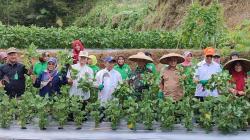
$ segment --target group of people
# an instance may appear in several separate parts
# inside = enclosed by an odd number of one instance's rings
[[[102,59],[106,68],[100,69],[97,65],[97,60],[96,56],[88,54],[80,40],[76,40],[72,43],[73,51],[73,64],[63,72],[58,71],[58,60],[54,57],[50,57],[48,52],[42,53],[38,62],[34,65],[32,69],[28,69],[18,61],[18,55],[19,51],[15,48],[10,48],[5,52],[0,53],[1,66],[0,67],[0,84],[11,98],[15,97],[19,97],[25,92],[25,75],[31,75],[34,87],[39,88],[39,92],[40,96],[51,95],[55,93],[60,94],[60,89],[62,85],[70,84],[71,88],[68,94],[72,95],[81,96],[83,101],[87,101],[90,97],[90,91],[84,91],[78,87],[79,81],[82,79],[89,81],[93,81],[94,85],[99,91],[98,98],[103,105],[109,100],[112,99],[112,94],[120,83],[126,81],[134,88],[138,95],[136,95],[137,99],[140,100],[144,90],[150,89],[143,81],[143,75],[150,73],[160,75],[160,90],[158,94],[159,99],[170,96],[176,101],[181,100],[184,95],[183,88],[181,84],[181,79],[188,83],[196,85],[196,90],[194,96],[203,101],[206,96],[218,96],[220,91],[216,89],[212,90],[206,90],[205,86],[212,75],[216,74],[221,72],[223,68],[228,70],[232,76],[232,78],[229,82],[233,85],[229,90],[229,92],[238,96],[244,96],[245,94],[246,83],[250,69],[250,61],[244,58],[240,58],[238,53],[233,52],[229,60],[223,67],[220,63],[220,55],[216,53],[214,48],[209,47],[204,50],[204,59],[196,65],[192,63],[193,52],[186,51],[183,55],[175,53],[170,53],[162,56],[159,60],[164,66],[160,72],[158,72],[154,63],[152,56],[149,52],[140,52],[127,58],[137,64],[135,70],[131,70],[130,66],[125,63],[125,56],[119,56],[116,58],[109,56]],[[191,69],[195,67],[195,73]],[[182,72],[181,70],[177,67],[182,67]]]

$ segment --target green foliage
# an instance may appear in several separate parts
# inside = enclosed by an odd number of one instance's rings
[[[82,125],[83,119],[84,121],[84,116],[86,115],[86,111],[84,110],[82,110],[82,108],[83,106],[81,97],[77,96],[71,96],[70,101],[70,112],[74,113],[73,114],[74,122],[76,123],[77,129],[80,129]]]
[[[94,119],[95,123],[95,127],[99,127],[101,113],[100,110],[101,106],[99,105],[101,105],[99,101],[97,101],[93,103],[87,105],[86,108],[87,112],[89,112],[91,117]]]
[[[29,91],[25,91],[25,92],[21,97],[18,101],[17,99],[17,112],[16,110],[17,118],[18,122],[22,129],[25,129],[26,128],[26,124],[31,121],[34,117],[36,113],[36,102],[35,95]]]
[[[11,123],[12,122],[15,111],[15,106],[13,106],[12,102],[16,100],[12,99],[14,100],[9,99],[9,97],[5,94],[3,94],[2,96],[1,94],[0,110],[1,114],[0,112],[0,126],[3,128],[9,128]]]
[[[45,97],[42,97],[38,95],[36,95],[36,106],[37,114],[36,114],[39,120],[39,127],[41,130],[45,130],[48,125],[49,124],[48,119],[51,109],[51,104],[52,104],[47,94]]]
[[[161,124],[162,129],[165,129],[172,130],[174,126],[175,122],[175,113],[176,107],[174,103],[173,99],[168,97],[169,98],[165,98],[165,100],[161,100],[159,101],[159,105],[158,112],[159,120]]]
[[[214,117],[212,113],[215,113],[213,112],[214,110],[215,105],[216,107],[215,97],[208,97],[206,98],[205,98],[204,102],[199,102],[199,112],[200,114],[199,121],[201,125],[207,132],[212,131],[214,122]]]
[[[150,100],[142,100],[139,104],[140,109],[140,113],[142,121],[142,122],[144,125],[146,129],[151,130],[153,129],[153,124],[156,117],[156,115],[154,109],[154,102]]]
[[[111,100],[111,102],[110,100],[106,106],[105,114],[107,115],[107,118],[111,120],[111,126],[113,130],[116,130],[118,125],[119,125],[120,120],[122,116],[122,110],[121,106],[119,102],[119,99],[115,98]]]
[[[229,94],[231,95],[226,96],[222,96],[224,95],[218,97],[218,103],[215,107],[215,111],[214,109],[216,119],[216,123],[218,127],[219,130],[224,133],[232,133],[240,129],[246,129],[248,125],[248,124],[250,105],[248,101],[243,99],[243,97],[239,97]]]
[[[81,27],[85,27],[89,26],[94,27],[108,28],[117,29],[132,29],[136,30],[141,28],[141,25],[145,17],[148,13],[149,9],[150,6],[155,4],[156,0],[128,0],[124,1],[116,0],[107,0],[103,1],[98,1],[95,6],[95,7],[91,9],[87,15],[77,18],[77,19],[74,24]]]
[[[128,97],[128,99],[124,101],[124,109],[125,115],[127,119],[127,123],[129,128],[135,130],[136,130],[136,123],[138,119],[139,115],[139,106],[135,99],[131,97]]]
[[[218,1],[213,1],[212,5],[206,6],[202,6],[197,2],[193,3],[188,10],[187,15],[184,20],[184,23],[182,24],[180,34],[181,32],[180,41],[184,44],[178,45],[182,48],[187,48],[191,47],[198,48],[203,48],[208,46],[209,45],[216,46],[214,47],[219,47],[223,46],[226,40],[226,34],[227,34],[226,30],[224,26],[222,12],[221,7]]]
[[[54,102],[53,103],[52,110],[52,114],[59,124],[59,129],[63,129],[63,127],[67,121],[68,116],[70,111],[70,105],[69,107],[70,100],[69,96],[61,95],[57,95],[53,97]]]
[[[1,20],[4,24],[15,25],[17,24],[22,25],[28,26],[33,25],[47,27],[55,26],[58,27],[71,25],[77,16],[81,15],[81,16],[86,14],[95,4],[96,0],[69,0],[71,1],[65,0],[42,0],[44,1],[36,0],[8,0],[4,1],[0,1],[0,16]]]
[[[229,92],[227,92],[230,86],[229,81],[230,79],[231,81],[231,76],[228,71],[223,71],[223,72],[216,74],[212,75],[212,76],[208,81],[208,82],[205,86],[206,89],[211,90],[218,89],[218,92],[219,90],[221,94],[225,94],[226,92],[226,94]]]
[[[155,31],[141,32],[137,32],[126,30],[121,30],[94,28],[80,28],[72,26],[64,29],[60,28],[41,28],[33,26],[29,27],[19,26],[13,26],[7,27],[0,24],[0,48],[8,48],[11,46],[18,48],[27,48],[31,42],[40,48],[48,49],[57,48],[65,48],[70,49],[71,47],[70,45],[73,40],[78,39],[82,40],[87,48],[174,48],[177,46],[178,40],[177,36],[175,32]],[[63,57],[67,56],[68,54]]]
[[[179,110],[175,113],[180,117],[181,116],[183,116],[182,120],[184,124],[185,128],[186,126],[187,131],[192,131],[193,127],[194,127],[193,123],[194,113],[194,109],[193,102],[194,102],[192,98],[191,97],[187,97],[185,98],[180,102],[178,102],[178,109],[176,110]]]
[[[126,99],[127,100],[129,97],[133,96],[134,91],[132,87],[131,89],[131,86],[126,82],[124,82],[118,85],[118,86],[112,95],[113,96],[118,99],[119,99],[119,101],[122,105]]]

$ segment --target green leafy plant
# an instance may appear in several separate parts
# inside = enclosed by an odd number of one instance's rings
[[[24,63],[27,68],[31,68],[33,64],[32,63],[32,59],[36,59],[38,56],[37,48],[38,48],[33,42],[24,50],[23,54],[24,52],[25,57],[23,57],[23,59]]]
[[[59,125],[58,129],[63,129],[63,127],[67,121],[67,120],[69,113],[70,110],[69,109],[70,98],[67,96],[59,95],[57,95],[53,97],[54,102],[53,103],[52,109],[52,113],[56,120],[58,121]]]
[[[26,129],[26,124],[30,122],[28,121],[31,121],[34,116],[35,116],[36,110],[35,111],[36,103],[35,96],[33,95],[34,94],[28,91],[24,91],[26,92],[23,94],[19,100],[17,100],[17,118],[20,125],[22,129]]]
[[[180,115],[181,114],[183,115],[182,122],[183,122],[185,127],[186,127],[187,131],[192,131],[194,126],[193,126],[194,110],[194,106],[192,104],[193,100],[192,102],[192,98],[188,97],[184,98],[183,99],[183,100],[179,102],[178,103],[178,109],[177,113]]]
[[[15,114],[15,109],[12,103],[16,100],[14,98],[13,100],[9,99],[9,97],[5,94],[3,94],[2,96],[1,94],[0,110],[1,114],[0,112],[0,124],[2,128],[6,128],[10,127],[11,121],[13,120],[14,112]]]
[[[95,123],[95,127],[99,127],[100,121],[101,112],[100,111],[101,105],[99,101],[97,101],[93,103],[87,105],[86,108],[87,112],[90,112],[90,116],[94,119]]]
[[[116,130],[118,125],[119,125],[120,120],[122,116],[122,109],[118,99],[116,98],[112,99],[111,102],[110,100],[106,106],[105,114],[107,115],[107,118],[111,120],[111,126],[113,130]]]
[[[159,115],[159,120],[161,124],[162,129],[165,129],[172,130],[174,126],[175,122],[175,111],[176,109],[173,99],[168,97],[169,98],[165,98],[165,100],[160,100],[159,103],[159,112],[158,117]]]
[[[77,127],[77,129],[81,129],[82,124],[84,119],[85,114],[86,116],[86,111],[81,109],[83,105],[81,101],[83,100],[78,96],[71,96],[70,101],[70,111],[73,115],[74,121]]]
[[[200,112],[199,118],[199,122],[202,127],[205,128],[205,129],[207,132],[212,131],[214,122],[214,116],[213,114],[214,108],[216,105],[216,101],[215,97],[206,97],[204,101],[205,102],[199,102],[199,114]]]
[[[89,74],[85,73],[85,75],[78,81],[79,85],[78,83],[78,88],[82,89],[83,92],[90,92],[90,89],[91,91],[94,87],[95,88],[93,83],[93,79],[91,79]]]
[[[218,89],[218,90],[221,94],[225,94],[229,93],[227,92],[230,86],[229,81],[230,79],[231,81],[231,76],[228,71],[223,71],[223,72],[216,74],[212,75],[212,76],[208,81],[208,82],[205,86],[206,89],[211,90]]]
[[[52,100],[51,102],[49,98],[47,95],[44,97],[42,97],[38,95],[36,95],[36,106],[37,114],[36,114],[39,120],[39,127],[41,130],[45,130],[49,122],[48,123],[48,118],[50,114],[51,106],[52,102],[51,104]]]
[[[139,105],[140,107],[140,113],[142,117],[142,122],[146,128],[146,129],[151,130],[153,129],[153,124],[156,117],[156,116],[153,106],[154,108],[153,103],[153,101],[148,100],[144,100],[142,101],[141,101]]]
[[[116,98],[120,100],[119,101],[122,105],[124,101],[128,99],[128,97],[133,96],[134,91],[132,87],[131,89],[131,86],[126,82],[122,82],[124,83],[119,84],[116,89],[112,95]]]
[[[124,109],[125,115],[127,119],[128,128],[135,130],[136,130],[136,123],[140,114],[139,111],[139,106],[135,99],[131,97],[128,97],[128,99],[124,101]]]
[[[215,110],[214,111],[216,119],[216,123],[218,127],[219,130],[224,133],[232,133],[240,129],[246,129],[246,128],[248,125],[249,112],[250,106],[249,102],[243,99],[243,97],[238,97],[234,95],[228,94],[230,95],[226,96],[222,95],[218,97],[218,105],[215,106]]]

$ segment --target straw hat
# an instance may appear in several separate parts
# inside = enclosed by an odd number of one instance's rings
[[[16,48],[12,47],[8,49],[7,50],[7,54],[14,53],[18,53],[19,52]]]
[[[247,72],[250,71],[250,60],[242,58],[236,58],[238,59],[234,59],[229,61],[224,65],[224,69],[231,70],[229,69],[233,68],[236,62],[240,62],[243,68],[243,70]]]
[[[80,51],[79,56],[80,57],[84,57],[89,58],[88,52],[86,51]]]
[[[176,58],[177,59],[177,63],[181,63],[185,61],[184,57],[182,55],[175,53],[170,53],[166,55],[163,55],[160,59],[160,63],[164,64],[168,64],[170,60],[170,58]]]
[[[136,54],[129,57],[128,59],[132,61],[138,62],[139,61],[143,61],[149,63],[153,62],[153,59],[151,57],[147,56],[142,52],[140,52]]]

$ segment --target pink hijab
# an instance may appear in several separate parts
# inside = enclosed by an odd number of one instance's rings
[[[185,57],[185,60],[181,65],[185,67],[193,65],[191,64],[193,63],[187,60],[188,55],[192,54],[191,55],[193,54],[189,51],[185,51],[187,52],[184,52],[183,56]]]

